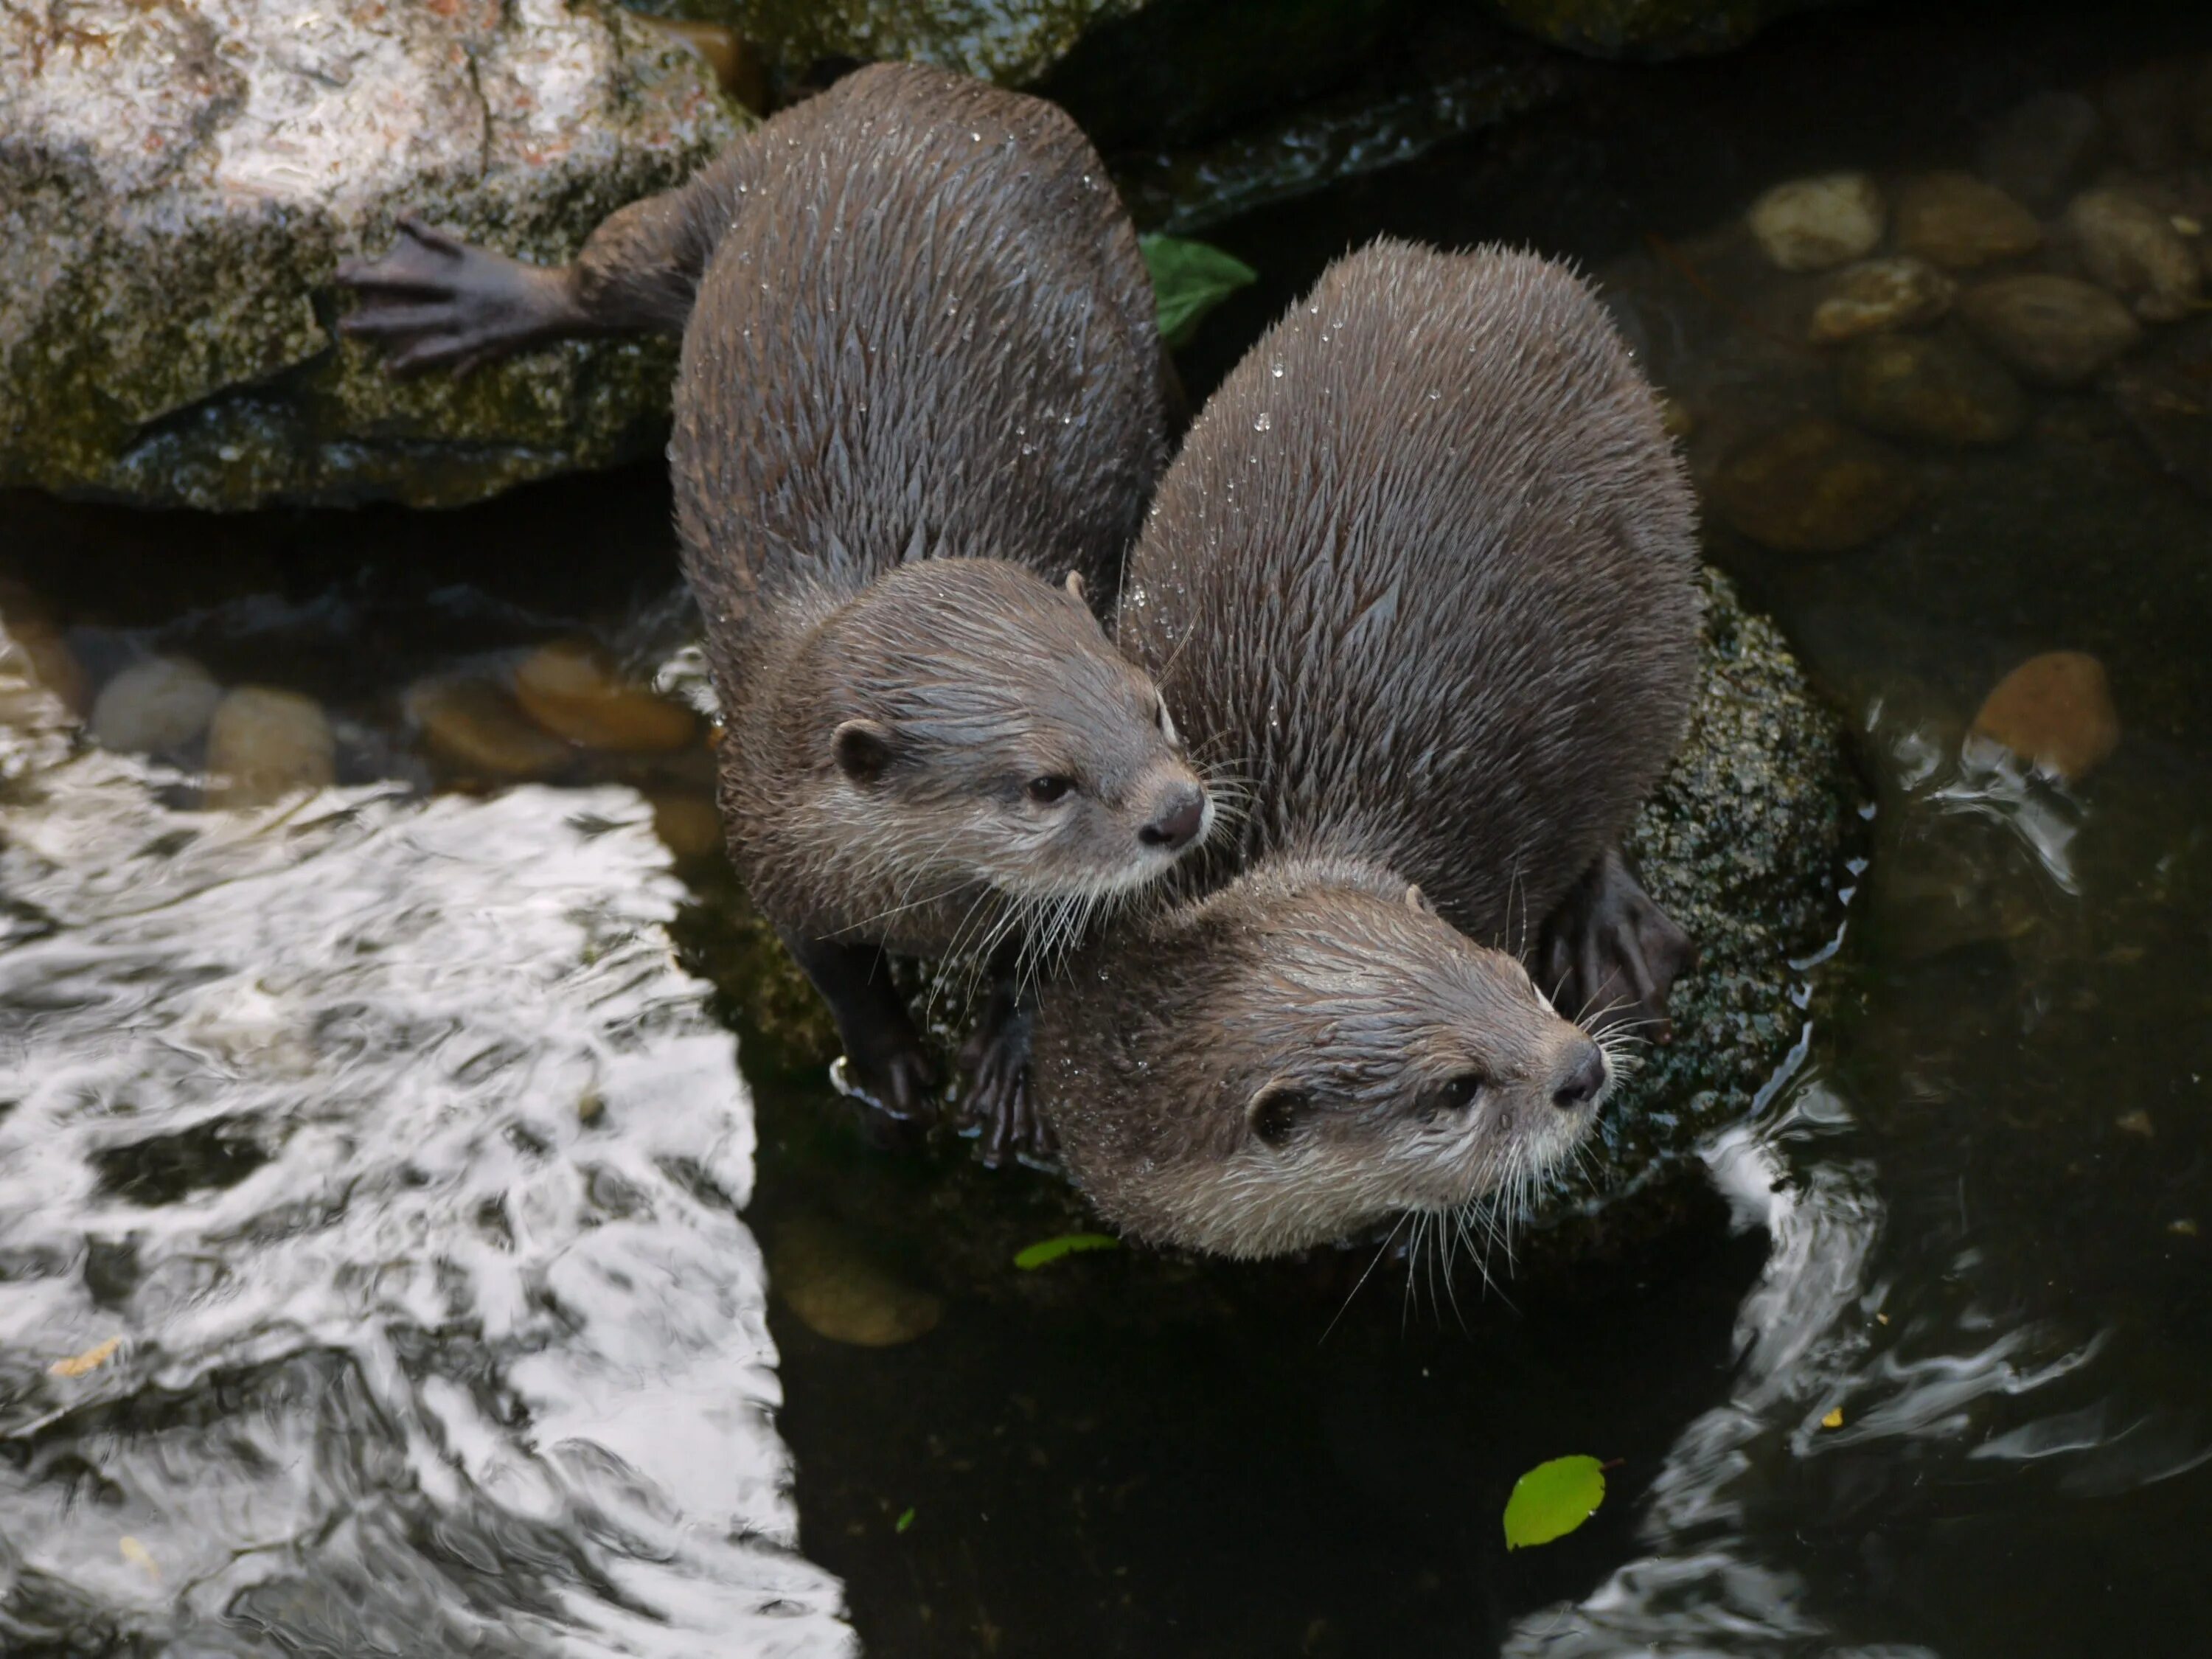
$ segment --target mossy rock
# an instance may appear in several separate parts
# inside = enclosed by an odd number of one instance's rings
[[[1740,46],[1775,19],[1837,0],[1486,0],[1490,9],[1508,23],[1571,51],[1606,58],[1665,59],[1714,53]]]
[[[566,260],[601,218],[625,203],[679,181],[742,127],[697,58],[649,27],[586,0],[473,0],[440,8],[332,0],[306,13],[282,0],[258,0],[216,10],[88,0],[57,24],[22,8],[0,13],[0,483],[143,503],[236,510],[273,503],[456,505],[562,470],[610,465],[657,445],[665,421],[672,342],[574,342],[459,379],[391,380],[361,347],[337,343],[332,271],[342,258],[388,246],[398,214],[412,211],[468,237],[538,261]]]

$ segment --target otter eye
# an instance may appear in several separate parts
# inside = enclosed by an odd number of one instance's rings
[[[1425,1116],[1433,1119],[1464,1111],[1474,1103],[1487,1079],[1482,1073],[1470,1070],[1460,1073],[1425,1093],[1421,1101],[1421,1109]]]
[[[1041,805],[1051,805],[1063,799],[1073,787],[1073,781],[1065,775],[1046,775],[1031,779],[1025,786],[1025,793],[1030,800]]]

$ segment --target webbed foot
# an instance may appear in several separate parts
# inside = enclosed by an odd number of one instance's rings
[[[1056,1143],[1038,1112],[1030,1074],[1033,1015],[1009,985],[995,988],[982,1019],[959,1056],[967,1083],[960,1107],[962,1127],[979,1128],[983,1162],[994,1169],[1011,1159],[1046,1162],[1057,1154]]]
[[[1618,848],[1608,848],[1563,900],[1546,925],[1541,949],[1542,981],[1560,1009],[1595,1030],[1633,1024],[1655,1043],[1670,1042],[1673,1030],[1666,1009],[1674,979],[1695,963],[1697,950],[1685,932],[1644,892]]]
[[[840,1091],[876,1107],[880,1115],[921,1127],[935,1121],[936,1110],[930,1094],[939,1079],[937,1067],[891,979],[890,964],[878,948],[818,937],[797,929],[779,928],[780,936],[830,1009],[844,1053],[832,1076]]]
[[[345,261],[337,271],[337,281],[361,296],[356,307],[338,321],[341,332],[370,340],[386,356],[389,371],[402,376],[442,366],[459,374],[537,341],[581,328],[584,320],[569,292],[567,270],[533,265],[468,244],[410,216],[398,221],[399,240],[382,259]]]

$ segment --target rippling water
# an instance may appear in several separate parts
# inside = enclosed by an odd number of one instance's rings
[[[1748,596],[1779,617],[1863,740],[1877,841],[1841,950],[1817,965],[1829,1002],[1749,1119],[1703,1150],[1711,1180],[1659,1239],[1451,1291],[1362,1251],[1260,1270],[1103,1252],[1021,1273],[1013,1250],[1085,1219],[1051,1179],[875,1147],[822,1083],[818,1018],[763,986],[756,926],[713,858],[671,860],[668,800],[704,802],[696,757],[604,760],[518,788],[468,787],[419,753],[398,699],[423,674],[500,674],[537,641],[586,632],[648,669],[683,638],[659,485],[642,473],[534,495],[422,531],[400,515],[209,522],[20,511],[1,564],[52,612],[0,661],[0,1652],[50,1655],[878,1654],[1702,1654],[1970,1658],[2200,1651],[2212,1614],[2212,500],[2158,467],[2095,392],[2036,395],[2027,430],[1996,449],[1915,455],[1924,507],[1893,532],[1827,561],[1715,542]],[[1765,183],[1815,167],[1949,163],[2013,100],[2174,48],[2172,14],[1921,19],[1902,6],[1818,19],[1729,63],[1621,80],[1618,98],[1219,229],[1268,285],[1225,312],[1192,365],[1194,387],[1351,236],[1525,237],[1597,267],[1662,380],[1718,431],[1735,410],[1820,406],[1826,368],[1742,325],[1768,298],[1717,233]],[[322,698],[338,736],[337,786],[266,809],[207,811],[190,765],[100,750],[26,674],[58,637],[97,684],[155,649]],[[2109,670],[2124,733],[2111,763],[2074,790],[1993,765],[1961,738],[1983,692],[2021,658],[2057,647],[2094,652]],[[1523,1468],[1575,1451],[1613,1461],[1607,1505],[1570,1539],[1509,1555],[1498,1514]],[[854,1305],[910,1340],[849,1342]],[[1659,177],[1650,131],[1680,134],[1680,177]]]

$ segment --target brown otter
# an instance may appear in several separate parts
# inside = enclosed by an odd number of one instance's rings
[[[1620,999],[1656,1014],[1689,945],[1632,880],[1618,842],[1680,739],[1693,688],[1697,618],[1692,501],[1650,392],[1595,297],[1557,264],[1493,249],[1455,256],[1384,241],[1341,260],[1260,341],[1206,405],[1166,477],[1127,572],[1119,639],[1173,697],[1194,752],[1233,758],[1249,779],[1253,807],[1237,839],[1202,854],[1211,892],[1103,935],[1046,992],[1036,1017],[1036,1089],[1074,1176],[1108,1217],[1139,1237],[1246,1257],[1324,1242],[1395,1212],[1453,1209],[1555,1163],[1592,1120],[1613,1073],[1597,1042],[1553,1010],[1511,951],[1540,917],[1561,1005],[1583,1013]]]
[[[994,945],[1156,878],[1208,831],[1212,806],[1150,680],[1113,650],[1081,595],[1108,592],[1164,456],[1164,386],[1152,290],[1132,228],[1088,141],[1051,105],[925,67],[865,69],[774,118],[685,185],[612,215],[568,268],[532,268],[411,222],[390,256],[339,273],[363,298],[343,325],[383,345],[398,371],[470,364],[557,335],[635,327],[683,333],[671,458],[685,572],[700,604],[725,725],[720,793],[733,860],[835,1014],[854,1081],[900,1115],[918,1114],[933,1069],[884,967],[883,946],[922,954]],[[978,1058],[994,1148],[1026,1136],[1025,1103],[988,1042]],[[996,1020],[1018,1026],[1003,986]]]

